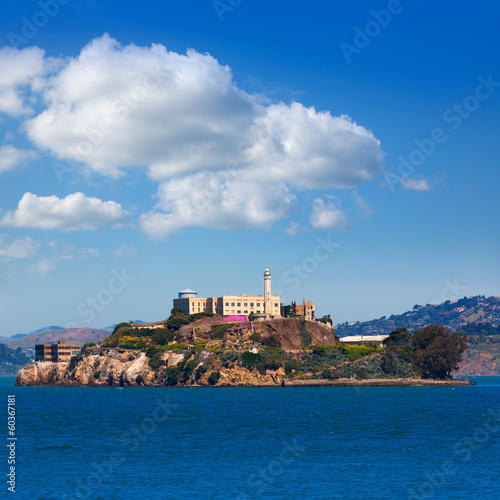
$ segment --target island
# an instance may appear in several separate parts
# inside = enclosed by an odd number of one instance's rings
[[[454,385],[467,384],[467,380],[458,380],[451,377],[467,347],[467,336],[450,331],[441,325],[429,325],[413,333],[399,327],[379,342],[350,343],[342,342],[328,321],[309,320],[302,316],[253,321],[244,316],[226,316],[207,312],[184,314],[179,308],[174,308],[167,320],[152,324],[119,323],[110,336],[98,345],[90,341],[71,359],[59,362],[40,360],[27,365],[19,371],[16,382],[17,386],[42,385],[111,387],[202,387],[307,386]]]

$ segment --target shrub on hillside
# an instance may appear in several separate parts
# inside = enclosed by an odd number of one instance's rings
[[[262,361],[262,357],[261,354],[257,353],[253,353],[249,351],[246,351],[241,354],[241,362],[243,366],[252,368],[251,367],[255,366],[258,362]]]
[[[221,376],[220,372],[212,372],[208,378],[208,383],[209,381],[210,385],[216,385],[218,382]]]

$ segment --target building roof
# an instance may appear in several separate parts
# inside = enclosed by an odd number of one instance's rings
[[[177,292],[180,293],[198,293],[193,290],[186,288],[188,289],[185,289],[181,291]]]
[[[380,342],[386,339],[390,335],[376,335],[372,336],[360,335],[357,335],[353,336],[348,336],[340,338],[340,342]]]

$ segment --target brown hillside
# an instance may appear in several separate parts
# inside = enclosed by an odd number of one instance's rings
[[[283,348],[287,350],[299,350],[303,348],[301,329],[300,324],[301,322],[299,318],[294,318],[284,319],[285,318],[267,321],[262,324],[263,328],[263,333],[276,334],[280,337]],[[329,327],[320,325],[316,322],[306,321],[306,327],[311,336],[311,345],[339,345],[339,339],[337,335],[331,331]]]

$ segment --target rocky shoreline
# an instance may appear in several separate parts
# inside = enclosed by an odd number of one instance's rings
[[[166,365],[155,371],[148,365],[148,359],[144,353],[134,354],[125,351],[119,355],[112,351],[106,356],[89,355],[83,358],[74,368],[68,363],[36,362],[25,366],[17,375],[15,386],[55,386],[78,387],[116,387],[120,386],[139,387],[169,387],[166,376]],[[407,378],[360,379],[352,378],[329,379],[297,378],[287,378],[283,369],[268,371],[264,376],[253,370],[240,367],[220,371],[220,378],[215,384],[210,383],[208,373],[195,381],[186,384],[178,383],[176,387],[321,387],[325,386],[338,387],[363,387],[408,386],[435,387],[469,385],[466,380],[442,380]],[[171,354],[165,362],[177,363],[184,358],[182,354]]]

